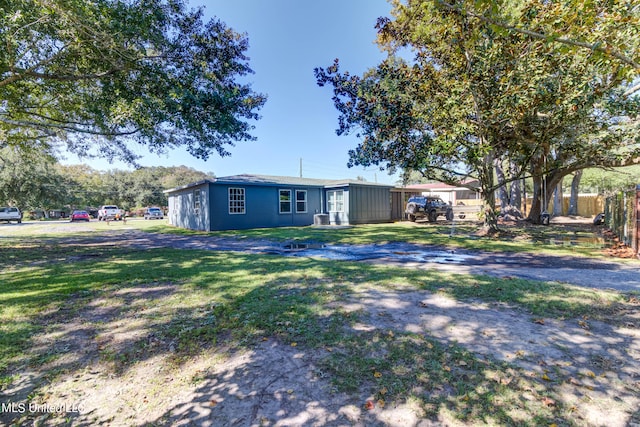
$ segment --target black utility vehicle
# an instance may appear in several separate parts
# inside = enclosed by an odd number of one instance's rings
[[[412,221],[426,217],[429,222],[435,222],[440,215],[443,215],[449,221],[453,220],[454,214],[451,206],[438,197],[413,196],[409,199],[405,211],[409,220]]]

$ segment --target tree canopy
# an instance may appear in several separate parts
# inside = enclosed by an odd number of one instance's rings
[[[72,209],[76,208],[97,207],[104,204],[116,204],[122,208],[131,209],[149,206],[167,206],[167,198],[163,190],[215,177],[211,173],[207,174],[185,166],[163,167],[145,167],[130,171],[117,170],[99,171],[85,165],[62,165],[50,156],[43,156],[39,153],[26,153],[14,147],[0,148],[0,204],[17,206],[24,210]]]
[[[30,206],[47,207],[61,205],[70,198],[72,193],[69,192],[64,177],[55,169],[55,161],[52,157],[35,152],[26,152],[18,150],[14,147],[7,147],[0,150],[0,203],[17,206],[23,209]]]
[[[496,225],[494,191],[505,183],[495,179],[494,166],[508,160],[512,165],[509,180],[516,180],[526,174],[533,176],[537,214],[540,210],[543,183],[552,189],[560,178],[581,168],[606,163],[608,167],[639,162],[637,126],[629,119],[638,115],[638,98],[625,95],[632,76],[627,67],[611,61],[594,59],[592,50],[583,49],[567,54],[545,39],[532,36],[523,31],[512,31],[493,22],[518,22],[535,29],[539,18],[555,5],[532,0],[525,2],[494,2],[456,2],[452,5],[436,0],[394,2],[393,19],[378,19],[379,43],[391,53],[386,60],[360,77],[340,72],[338,60],[325,69],[316,68],[317,84],[333,86],[335,107],[340,111],[338,134],[357,131],[363,140],[350,154],[350,165],[376,165],[420,171],[425,177],[457,185],[468,176],[479,180],[485,202],[486,224],[493,229]],[[411,49],[414,58],[406,59],[405,48]],[[568,21],[569,30],[576,30]]]
[[[97,156],[134,162],[136,158],[130,144],[140,144],[152,152],[162,152],[181,145],[196,158],[207,159],[213,152],[225,157],[236,141],[251,140],[252,121],[258,119],[257,110],[265,103],[266,97],[254,92],[243,76],[252,73],[245,53],[248,48],[247,37],[234,31],[216,18],[205,23],[202,10],[188,10],[182,0],[0,0],[0,148],[10,145],[33,147],[51,152],[52,147],[62,142],[70,151],[85,157]]]
[[[635,80],[640,73],[640,12],[637,4],[622,2],[584,2],[584,0],[569,0],[561,2],[546,3],[539,1],[520,2],[519,7],[510,10],[502,0],[479,0],[471,7],[463,2],[436,0],[439,5],[457,13],[481,20],[495,28],[525,35],[532,39],[539,39],[551,44],[560,53],[569,54],[577,50],[587,50],[592,57],[592,62],[600,66],[607,72],[611,71],[612,66],[619,75],[628,80]],[[625,96],[640,91],[640,84],[637,82],[626,90]],[[507,13],[502,15],[495,13],[499,10]]]

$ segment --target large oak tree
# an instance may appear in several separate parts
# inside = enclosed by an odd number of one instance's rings
[[[257,111],[265,102],[265,96],[254,92],[244,76],[252,72],[245,54],[248,47],[247,37],[234,31],[217,19],[204,21],[202,10],[188,10],[182,0],[0,0],[0,148],[8,145],[34,147],[48,151],[57,143],[63,143],[71,151],[83,156],[94,155],[134,162],[136,158],[131,145],[140,144],[152,152],[161,152],[181,145],[196,158],[206,159],[213,153],[225,156],[236,141],[251,140],[252,121],[258,118]]]
[[[637,113],[637,100],[624,95],[624,83],[629,83],[628,67],[592,58],[592,51],[583,49],[567,54],[548,41],[520,31],[513,32],[491,22],[514,20],[535,23],[535,8],[550,7],[551,3],[501,1],[501,8],[492,8],[494,2],[454,2],[454,6],[438,1],[411,0],[407,2],[394,2],[393,20],[382,18],[378,21],[379,43],[390,52],[389,58],[360,77],[340,72],[338,61],[326,69],[316,68],[317,84],[333,86],[335,104],[340,113],[338,134],[357,130],[363,140],[351,153],[351,164],[380,165],[420,171],[426,177],[457,185],[469,176],[479,180],[485,203],[485,223],[491,230],[496,228],[494,191],[505,183],[495,179],[494,164],[505,161],[517,166],[509,179],[519,179],[525,172],[534,178],[536,204],[532,212],[540,213],[548,198],[542,184],[552,189],[561,177],[585,167],[604,162],[614,166],[636,161],[639,152],[633,126],[620,126]],[[406,48],[413,53],[412,59],[399,59],[395,53],[407,58]]]

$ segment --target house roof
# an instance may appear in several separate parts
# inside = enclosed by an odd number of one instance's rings
[[[451,185],[439,182],[428,183],[424,184],[417,184],[409,185],[402,188],[406,190],[429,191],[445,191],[466,190],[471,189],[468,187],[479,188],[478,181],[474,179],[469,179],[464,181],[458,186]]]
[[[373,186],[392,187],[391,185],[381,184],[358,180],[346,179],[335,180],[284,176],[261,175],[245,174],[216,178],[216,182],[223,183],[236,183],[259,184],[294,185],[327,187],[347,185],[364,185]]]
[[[194,187],[199,186],[206,183],[213,183],[214,181],[215,180],[206,179],[204,180],[203,180],[191,183],[185,185],[172,188],[163,191],[165,194],[174,192],[185,189]]]
[[[163,193],[169,193],[201,185],[205,183],[221,184],[254,185],[263,185],[267,186],[282,185],[326,187],[337,187],[353,185],[368,186],[372,186],[392,188],[392,185],[373,183],[365,181],[346,179],[338,180],[334,180],[294,177],[263,175],[243,174],[223,177],[218,177],[213,180],[205,180],[167,190]]]

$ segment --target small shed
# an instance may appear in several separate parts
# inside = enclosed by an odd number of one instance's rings
[[[206,231],[312,225],[316,214],[328,214],[329,224],[334,225],[391,222],[391,212],[390,191],[392,186],[353,180],[327,180],[303,178],[244,174],[201,181],[164,191],[169,201],[169,220],[172,225],[183,228]]]

